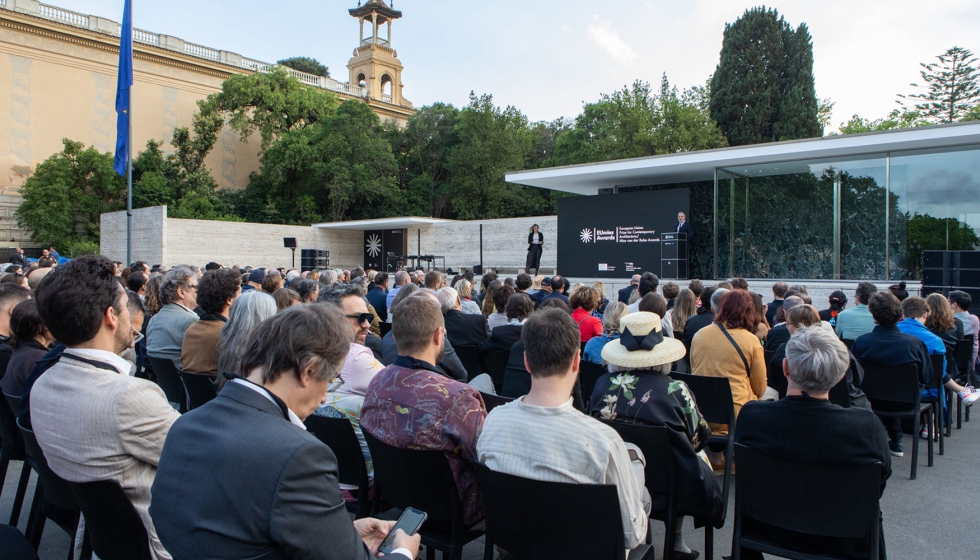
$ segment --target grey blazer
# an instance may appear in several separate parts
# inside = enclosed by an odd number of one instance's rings
[[[250,388],[229,381],[215,400],[182,416],[173,425],[163,449],[153,486],[150,513],[162,543],[176,560],[217,559],[281,559],[340,560],[373,558],[351,523],[339,488],[337,459],[332,451],[308,432],[289,422],[276,404]]]
[[[167,303],[149,321],[146,333],[146,341],[147,355],[156,358],[167,358],[172,360],[177,368],[181,370],[181,352],[184,335],[188,327],[198,321],[199,317],[194,313],[175,303]]]

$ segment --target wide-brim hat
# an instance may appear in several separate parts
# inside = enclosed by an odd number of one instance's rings
[[[623,368],[646,368],[675,362],[685,356],[686,348],[681,341],[663,335],[660,315],[649,312],[639,312],[626,314],[620,320],[620,338],[610,341],[603,347],[601,355],[605,362]]]

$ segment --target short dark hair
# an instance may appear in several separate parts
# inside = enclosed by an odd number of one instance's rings
[[[700,297],[700,295],[704,289],[704,286],[701,280],[697,279],[694,279],[689,282],[688,287],[694,294],[696,297]]]
[[[515,292],[514,287],[503,284],[498,286],[492,291],[493,303],[497,313],[505,313],[506,307],[509,299]]]
[[[18,304],[23,301],[31,298],[31,292],[28,288],[24,287],[17,283],[5,282],[0,285],[0,309],[5,309]]]
[[[960,290],[955,290],[950,292],[947,299],[951,302],[956,304],[961,309],[965,311],[972,305],[972,299],[968,292]]]
[[[589,286],[581,286],[573,292],[569,300],[569,307],[573,309],[581,308],[590,312],[595,310],[601,305],[602,297],[598,290]]]
[[[45,330],[45,326],[37,307],[37,302],[34,300],[25,300],[15,306],[11,314],[9,326],[11,334],[17,339],[18,343],[32,339],[36,336],[42,334]]]
[[[525,346],[525,355],[532,378],[539,377],[547,377],[567,372],[570,368],[575,356],[580,350],[581,333],[577,325],[568,313],[555,309],[547,309],[531,315],[523,327],[521,336]]]
[[[424,286],[428,288],[438,288],[442,281],[442,275],[440,272],[433,270],[425,274],[424,279]]]
[[[734,289],[739,290],[748,290],[748,282],[743,278],[741,277],[731,278],[730,282]]]
[[[147,263],[143,261],[136,261],[130,265],[131,272],[142,272],[144,273],[148,271],[147,267]]]
[[[639,300],[638,305],[638,311],[656,313],[662,320],[666,312],[667,304],[665,298],[659,294],[655,293],[648,293]]]
[[[241,371],[235,372],[244,375],[257,368],[262,368],[262,383],[273,382],[286,372],[291,371],[298,377],[303,369],[313,366],[312,377],[319,381],[331,379],[340,371],[354,337],[353,329],[343,316],[342,312],[334,306],[318,304],[293,306],[259,323],[250,335],[241,359]]]
[[[772,287],[772,291],[775,297],[783,298],[788,290],[788,285],[784,282],[780,281],[775,283]]]
[[[302,302],[312,302],[311,297],[315,291],[319,289],[319,283],[320,282],[308,279],[301,279],[296,285],[295,290],[299,295]]]
[[[901,320],[902,314],[902,309],[901,302],[894,295],[889,292],[879,292],[870,297],[868,304],[868,308],[875,322],[879,325],[885,327],[894,327]]]
[[[678,296],[680,289],[678,285],[674,282],[668,282],[663,285],[662,292],[664,299],[674,299]]]
[[[712,294],[718,289],[714,286],[707,286],[709,287],[703,288],[699,296],[699,299],[701,303],[701,309],[706,312],[711,310],[711,304],[710,302]]]
[[[128,277],[126,281],[126,288],[137,293],[145,286],[148,281],[148,277],[141,272],[132,272]]]
[[[515,282],[515,286],[518,291],[525,291],[529,289],[533,284],[533,278],[529,274],[525,273],[520,273],[516,278]]]
[[[138,294],[130,290],[126,290],[127,302],[127,307],[129,310],[131,318],[137,313],[145,313],[145,308]]]
[[[534,310],[534,303],[530,296],[521,292],[517,292],[510,296],[507,302],[505,310],[508,319],[515,319],[522,320],[528,317]]]
[[[207,314],[217,314],[224,310],[228,300],[234,298],[241,288],[240,279],[237,273],[228,269],[215,269],[205,273],[198,284],[197,303]]]
[[[41,282],[37,294],[37,304],[42,319],[55,339],[70,347],[76,346],[94,338],[100,330],[105,310],[111,307],[121,312],[122,288],[118,279],[114,276],[115,264],[104,256],[89,255],[76,258],[50,272]]]
[[[868,305],[871,297],[877,293],[878,293],[878,289],[873,283],[867,282],[860,282],[856,288],[856,298],[859,304],[863,304]]]
[[[638,289],[641,297],[649,293],[656,292],[659,282],[659,277],[655,274],[651,272],[644,272],[641,277]]]
[[[218,270],[222,268],[222,267],[223,266],[216,262],[211,261],[213,262],[208,262],[205,266],[205,271]]]
[[[931,311],[925,299],[918,297],[909,297],[901,301],[901,305],[903,316],[907,318],[917,319],[923,317]]]
[[[481,279],[481,284],[484,290],[490,285],[490,283],[497,279],[498,275],[494,272],[490,271],[483,275]]]
[[[375,285],[379,286],[384,284],[388,281],[389,275],[385,272],[379,272],[375,277],[374,281]]]

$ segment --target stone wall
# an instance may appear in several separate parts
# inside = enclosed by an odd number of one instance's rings
[[[545,239],[541,263],[542,272],[553,273],[557,265],[556,241],[557,235],[557,216],[539,216],[539,217],[443,222],[417,228],[408,228],[408,253],[415,254],[418,250],[418,232],[421,231],[421,254],[432,254],[446,257],[446,266],[458,270],[462,268],[470,269],[480,262],[480,225],[483,225],[483,262],[485,269],[491,268],[510,273],[525,268],[527,252],[527,236],[531,225],[537,224]]]

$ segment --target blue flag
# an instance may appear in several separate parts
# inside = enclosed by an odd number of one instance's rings
[[[125,177],[128,164],[130,145],[130,117],[129,113],[131,88],[133,84],[133,48],[132,37],[131,0],[125,0],[123,19],[121,29],[117,85],[117,92],[115,104],[117,115],[117,139],[114,160],[114,170],[121,175]]]

